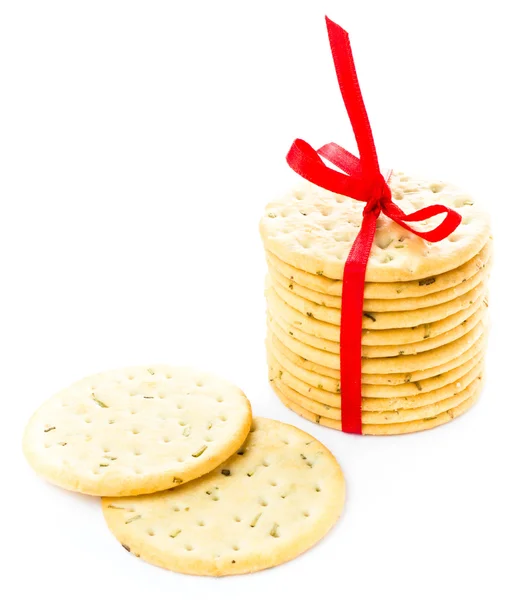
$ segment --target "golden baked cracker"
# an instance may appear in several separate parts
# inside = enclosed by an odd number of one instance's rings
[[[366,435],[395,435],[416,432],[431,429],[449,422],[469,410],[479,398],[482,387],[482,379],[477,390],[468,398],[459,405],[444,412],[434,417],[425,418],[420,420],[401,423],[378,424],[363,424],[362,433]],[[302,417],[314,422],[333,429],[342,430],[341,421],[317,415],[290,400],[272,383],[273,390],[285,406]]]
[[[466,374],[451,383],[428,392],[419,391],[416,395],[405,397],[400,396],[384,398],[380,397],[362,398],[362,410],[368,412],[409,411],[413,409],[423,408],[446,400],[459,393],[466,388],[482,373],[484,360],[480,359]],[[341,397],[340,392],[330,392],[307,384],[295,376],[278,362],[272,354],[268,352],[269,376],[269,381],[279,381],[313,403],[312,406],[304,406],[313,412],[334,418],[330,413],[334,408],[341,409]]]
[[[480,337],[484,333],[486,325],[480,320],[472,329],[460,338],[443,346],[414,355],[405,355],[382,358],[362,358],[362,374],[389,374],[409,372],[428,369],[444,364],[469,349]],[[285,333],[272,321],[268,323],[268,327],[282,344],[298,355],[308,360],[330,368],[340,368],[340,355],[324,351],[304,344]]]
[[[431,336],[421,341],[409,344],[397,345],[362,346],[362,357],[369,358],[389,357],[403,355],[412,355],[439,347],[455,340],[461,337],[473,328],[477,323],[483,319],[487,310],[487,306],[482,299],[476,312],[456,327],[438,336]],[[300,342],[319,349],[336,354],[340,354],[340,343],[314,336],[294,327],[290,327],[288,323],[280,316],[273,316],[268,310],[267,315],[267,322],[274,321],[276,326],[280,328],[284,333],[289,335]]]
[[[249,435],[240,450],[210,473],[183,486],[155,494],[121,499],[103,498],[102,506],[107,525],[126,550],[155,565],[188,574],[217,576],[248,573],[271,567],[293,559],[319,541],[339,519],[344,505],[345,483],[340,467],[328,449],[310,435],[290,425],[263,418],[255,418]]]
[[[374,374],[362,373],[362,385],[396,386],[402,384],[415,383],[440,376],[461,366],[474,357],[483,351],[486,346],[487,337],[485,332],[469,349],[459,354],[454,358],[443,364],[437,364],[435,367],[404,373]],[[336,380],[340,380],[340,371],[337,369],[317,364],[298,355],[292,351],[279,341],[271,332],[267,332],[267,338],[283,355],[287,356],[292,363],[307,370],[326,377]]]
[[[488,270],[492,253],[492,242],[490,238],[479,253],[460,267],[429,278],[410,281],[390,283],[383,283],[365,282],[364,293],[365,304],[368,299],[376,299],[382,301],[388,299],[409,299],[430,296],[438,292],[455,287],[469,279],[482,270]],[[342,279],[330,279],[321,275],[315,275],[298,269],[284,262],[267,250],[266,254],[267,262],[288,279],[297,284],[326,295],[342,296]]]
[[[471,306],[483,296],[486,288],[486,281],[481,281],[477,286],[462,295],[442,304],[408,311],[386,312],[363,312],[363,327],[369,330],[385,330],[419,326],[436,321],[440,321]],[[266,287],[271,286],[282,300],[299,312],[317,320],[340,326],[341,320],[341,310],[322,306],[298,296],[270,280]]]
[[[55,484],[68,489],[94,495],[125,496],[152,492],[173,487],[205,474],[225,460],[239,448],[248,433],[252,419],[249,401],[239,388],[215,376],[189,368],[155,365],[114,370],[87,377],[58,393],[42,405],[31,418],[25,430],[23,448],[27,459],[36,472]]]
[[[477,300],[467,308],[439,321],[429,322],[413,327],[378,330],[363,329],[362,336],[362,346],[391,345],[400,345],[418,342],[428,338],[438,336],[460,325],[478,310],[480,304]],[[285,302],[281,300],[273,288],[269,287],[265,291],[268,308],[275,316],[281,316],[289,325],[309,334],[332,341],[338,342],[340,338],[340,327],[314,318],[301,313],[290,306]],[[481,301],[487,304],[487,299],[484,295]]]
[[[461,266],[480,252],[490,236],[489,217],[478,209],[471,198],[452,185],[408,176],[395,171],[389,181],[395,203],[408,214],[423,207],[439,203],[457,210],[463,218],[456,231],[440,242],[430,243],[409,232],[383,214],[379,215],[375,237],[366,271],[366,282],[395,282],[429,278]],[[344,266],[351,247],[361,226],[364,203],[323,189],[309,182],[301,181],[300,185],[282,198],[268,204],[260,224],[260,231],[265,248],[285,262],[303,271],[333,279],[342,279]],[[439,216],[416,224],[417,229],[427,231],[440,223],[443,217]]]
[[[363,398],[369,399],[380,398],[393,402],[399,398],[407,402],[415,402],[417,397],[423,393],[435,391],[454,383],[463,377],[479,363],[484,357],[484,349],[481,349],[459,366],[435,376],[424,379],[394,385],[388,384],[362,384],[361,389]],[[279,345],[274,344],[270,336],[266,343],[268,355],[272,355],[280,365],[281,371],[290,373],[308,387],[336,394],[340,393],[340,379],[326,376],[312,370],[306,369],[298,365],[280,351]],[[364,378],[374,377],[366,374]],[[473,352],[472,348],[466,352]],[[391,408],[397,408],[393,404]]]
[[[478,379],[483,373],[483,360],[466,375],[466,376],[450,386],[445,390],[441,389],[438,393],[430,392],[411,397],[411,405],[403,403],[401,398],[390,399],[390,405],[383,399],[362,399],[362,418],[364,423],[377,424],[411,421],[434,416],[459,404],[464,400],[466,394],[470,394],[474,388]],[[295,379],[287,372],[280,369],[272,358],[269,363],[269,378],[284,395],[304,408],[316,414],[337,420],[341,420],[341,402],[340,395],[334,394],[335,398],[330,398],[331,403],[326,400],[322,402],[316,398],[315,389],[300,390]],[[417,402],[418,396],[424,396],[421,400]]]
[[[448,302],[468,292],[487,278],[487,270],[483,268],[471,277],[452,287],[432,294],[413,298],[391,299],[364,299],[363,310],[367,313],[409,311],[434,306]],[[273,282],[300,297],[315,303],[324,307],[341,309],[342,297],[321,293],[300,285],[286,277],[276,270],[267,258],[269,264],[268,275]]]

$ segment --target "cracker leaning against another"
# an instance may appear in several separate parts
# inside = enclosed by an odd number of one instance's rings
[[[239,388],[215,376],[188,368],[153,365],[115,370],[88,377],[59,392],[37,410],[26,427],[23,443],[25,455],[36,472],[55,484],[67,489],[88,494],[120,496],[148,493],[173,487],[205,474],[225,460],[241,445],[248,433],[252,419],[250,403]]]

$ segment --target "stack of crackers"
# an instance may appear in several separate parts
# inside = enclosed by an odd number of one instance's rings
[[[238,387],[213,375],[188,368],[153,365],[111,371],[85,378],[54,395],[37,410],[26,427],[23,446],[27,459],[36,472],[52,483],[73,491],[102,497],[102,508],[108,527],[128,552],[158,566],[185,573],[203,575],[222,575],[246,573],[274,566],[297,556],[321,539],[337,521],[343,509],[345,485],[339,465],[328,449],[310,435],[290,425],[263,418],[252,419],[250,402]]]
[[[459,211],[462,223],[449,237],[439,243],[430,243],[407,231],[384,215],[379,216],[375,238],[367,268],[364,295],[362,346],[362,411],[363,433],[379,435],[397,434],[429,429],[450,421],[470,408],[481,392],[487,327],[487,281],[492,251],[488,216],[478,209],[471,197],[452,185],[408,176],[401,172],[394,172],[389,182],[394,202],[407,214],[431,204],[442,204]],[[268,327],[267,350],[271,385],[283,403],[301,416],[335,429],[341,429],[340,364],[340,331],[343,269],[350,249],[361,227],[363,203],[325,190],[304,180],[284,197],[267,205],[260,227],[268,265],[266,290]],[[440,223],[442,216],[415,225],[421,230],[430,230]]]

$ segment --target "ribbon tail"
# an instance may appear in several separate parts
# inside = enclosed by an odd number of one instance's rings
[[[407,230],[425,240],[431,242],[438,242],[447,237],[458,227],[462,220],[461,215],[456,211],[443,205],[433,205],[427,206],[409,215],[405,214],[397,205],[390,201],[384,205],[384,213],[390,218]],[[424,231],[420,231],[408,225],[408,222],[420,222],[445,213],[445,216],[441,223],[432,230]]]
[[[364,215],[361,229],[357,236],[351,249],[344,268],[342,295],[340,335],[340,365],[341,413],[342,431],[349,433],[362,434],[361,399],[361,345],[363,314],[364,290],[366,269],[376,229],[377,215],[373,212],[369,212]]]
[[[326,17],[326,22],[330,45],[340,89],[357,142],[362,170],[365,175],[379,173],[379,168],[375,145],[369,121],[359,84],[348,34],[344,29]]]

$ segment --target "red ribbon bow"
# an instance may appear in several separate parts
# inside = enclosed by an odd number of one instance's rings
[[[455,211],[443,205],[427,206],[409,215],[405,214],[391,199],[391,190],[380,171],[373,136],[358,81],[348,35],[346,31],[326,17],[329,40],[341,92],[354,133],[359,151],[359,159],[335,143],[328,143],[317,151],[304,141],[296,138],[286,157],[291,168],[304,178],[328,190],[365,202],[362,225],[351,249],[344,268],[342,293],[340,342],[341,412],[342,430],[349,433],[362,434],[361,403],[361,344],[365,273],[375,233],[377,219],[382,212],[405,229],[430,242],[437,242],[449,236],[461,222],[461,216]],[[421,221],[443,213],[447,213],[442,222],[432,230],[424,232],[415,230],[407,223]],[[325,158],[341,170],[337,171],[327,166],[320,157]]]

